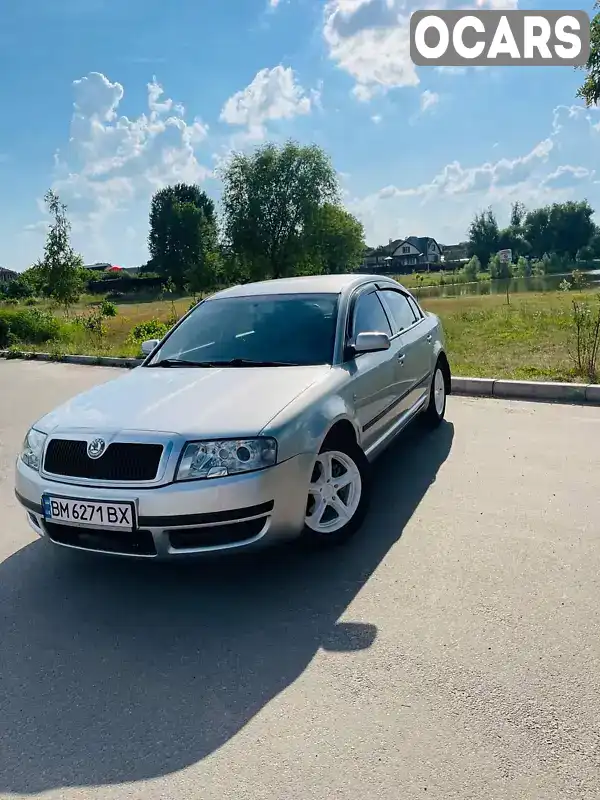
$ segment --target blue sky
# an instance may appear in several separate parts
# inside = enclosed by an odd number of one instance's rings
[[[250,148],[265,140],[315,142],[327,149],[340,173],[346,205],[363,220],[370,245],[409,235],[429,235],[448,245],[462,239],[473,213],[492,204],[502,224],[514,199],[531,206],[584,197],[600,210],[600,113],[584,109],[574,97],[583,75],[568,67],[505,67],[460,71],[413,67],[407,53],[406,19],[418,7],[466,6],[464,2],[419,3],[414,0],[181,0],[170,9],[157,0],[27,0],[5,9],[0,37],[1,103],[0,142],[0,265],[23,270],[41,255],[46,223],[42,197],[53,186],[68,205],[74,243],[88,263],[99,260],[132,267],[147,260],[148,201],[156,187],[181,180],[198,182],[218,201],[220,184],[214,172],[232,150]],[[520,2],[519,8],[593,9],[591,5],[562,0],[555,2]],[[519,0],[480,0],[473,5],[492,8],[516,8]]]

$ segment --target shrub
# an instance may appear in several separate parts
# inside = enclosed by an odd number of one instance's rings
[[[600,349],[600,302],[594,310],[589,302],[574,300],[572,307],[572,335],[571,356],[577,372],[591,382],[595,382],[598,376],[598,357]]]
[[[0,347],[7,347],[10,343],[9,339],[10,335],[10,329],[8,321],[2,316],[0,316]]]
[[[481,265],[480,261],[475,254],[465,265],[462,269],[462,274],[466,280],[474,281],[478,281],[478,276],[481,271]]]
[[[117,314],[117,310],[116,305],[109,300],[104,298],[100,305],[100,312],[103,317],[115,317]]]
[[[159,320],[155,318],[141,323],[135,326],[129,334],[128,341],[132,343],[139,343],[151,339],[162,339],[166,334],[169,329],[167,325]]]
[[[34,308],[29,308],[22,310],[0,309],[0,318],[4,319],[8,326],[9,332],[18,341],[31,344],[40,344],[58,338],[61,332],[61,322],[51,314]]]

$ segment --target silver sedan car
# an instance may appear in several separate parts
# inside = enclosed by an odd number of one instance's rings
[[[370,464],[418,414],[432,427],[443,419],[451,378],[440,319],[424,310],[407,290],[390,278],[374,275],[328,275],[285,279],[235,286],[198,303],[161,341],[144,342],[145,362],[125,375],[79,395],[37,421],[27,434],[16,467],[16,494],[35,533],[59,546],[124,556],[174,559],[217,551],[243,549],[302,536],[308,544],[337,545],[358,531],[368,509]]]

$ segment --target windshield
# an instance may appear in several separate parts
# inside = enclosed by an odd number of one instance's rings
[[[176,328],[147,366],[177,366],[177,362],[186,362],[184,366],[258,366],[315,365],[332,363],[337,317],[338,295],[332,294],[252,296],[216,299],[203,302]]]

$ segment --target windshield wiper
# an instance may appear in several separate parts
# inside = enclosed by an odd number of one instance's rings
[[[152,368],[161,367],[200,367],[213,366],[205,362],[199,362],[188,360],[170,358],[166,358],[148,366]]]
[[[278,361],[263,361],[241,358],[235,358],[235,359],[216,361],[202,362],[203,366],[216,367],[271,367],[294,366],[298,366],[300,365],[294,362]]]

